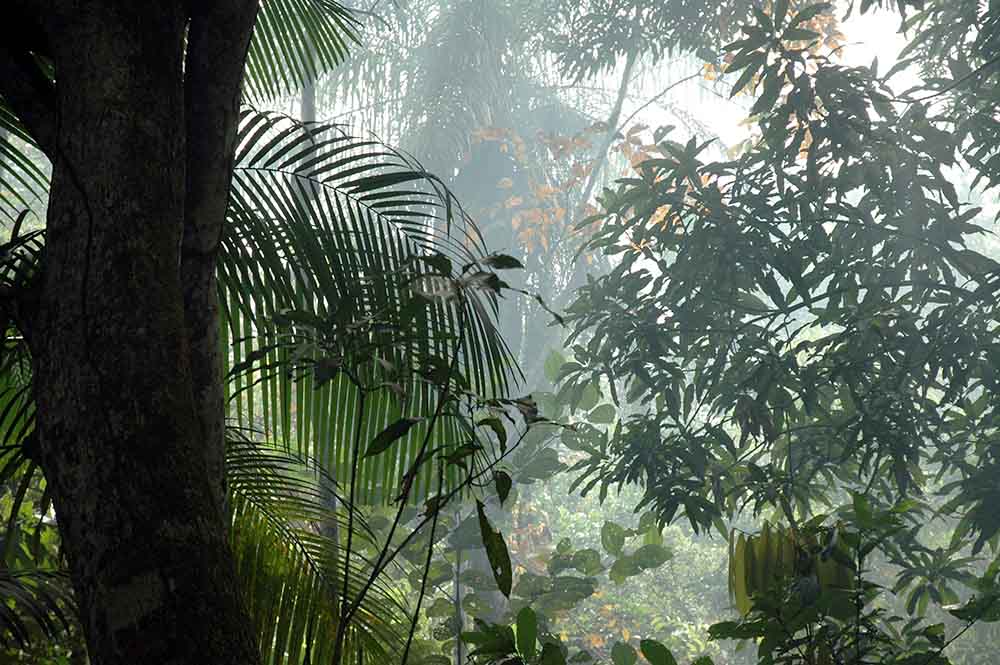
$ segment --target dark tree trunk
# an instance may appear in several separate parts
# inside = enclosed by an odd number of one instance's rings
[[[107,0],[82,3],[15,2],[32,10],[52,49],[57,81],[50,92],[29,77],[0,79],[0,87],[53,162],[44,273],[28,335],[35,361],[35,385],[41,462],[50,485],[93,664],[247,665],[259,662],[250,619],[240,601],[223,498],[223,417],[214,264],[228,196],[242,66],[256,10],[256,0],[159,1]],[[3,64],[3,73],[25,74],[15,54]]]

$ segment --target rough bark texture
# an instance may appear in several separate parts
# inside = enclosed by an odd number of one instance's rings
[[[96,665],[143,663],[245,665],[259,662],[249,618],[240,600],[222,496],[222,409],[214,277],[215,254],[228,196],[241,68],[256,8],[256,0],[200,0],[196,2],[105,0],[82,2],[19,2],[34,10],[52,48],[56,74],[53,106],[27,80],[16,89],[24,104],[7,97],[39,136],[53,163],[44,277],[29,339],[35,360],[35,384],[41,462],[51,487],[92,662]],[[0,58],[19,77],[16,57]]]
[[[232,178],[243,67],[255,16],[256,0],[193,1],[185,71],[186,147],[186,191],[182,248],[181,273],[187,331],[196,399],[205,447],[206,464],[221,500],[225,500],[224,443],[224,400],[216,276],[216,262]]]

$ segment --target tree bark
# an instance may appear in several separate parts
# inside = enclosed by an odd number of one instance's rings
[[[233,173],[242,75],[258,0],[200,0],[194,3],[189,27],[185,76],[186,158],[186,191],[181,266],[183,296],[192,370],[207,467],[221,501],[225,502],[225,414],[216,265]]]
[[[242,66],[256,10],[256,0],[223,0],[175,1],[102,0],[83,3],[39,2],[36,14],[46,34],[55,68],[54,105],[26,83],[18,95],[31,104],[8,98],[34,132],[53,163],[44,266],[37,311],[30,326],[40,457],[53,497],[91,659],[94,664],[250,665],[259,662],[251,622],[240,600],[222,491],[223,414],[213,265],[228,198]]]

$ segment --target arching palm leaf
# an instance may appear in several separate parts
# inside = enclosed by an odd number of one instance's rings
[[[420,384],[401,386],[410,397],[405,412],[391,396],[369,398],[361,414],[356,390],[345,376],[337,376],[320,387],[309,375],[294,385],[285,369],[295,349],[277,343],[278,332],[273,320],[288,310],[322,318],[336,314],[356,320],[379,316],[396,316],[409,296],[404,271],[422,258],[444,257],[460,266],[486,256],[479,235],[444,188],[416,164],[376,141],[357,139],[330,125],[305,126],[275,114],[247,112],[242,122],[228,233],[220,263],[220,277],[233,346],[233,364],[238,370],[234,380],[236,414],[244,425],[259,421],[267,435],[319,460],[338,480],[345,481],[352,466],[348,458],[351,436],[361,427],[361,440],[368,441],[399,417],[426,414],[432,395]],[[493,323],[495,302],[481,298],[462,305],[468,311],[460,317],[455,306],[439,305],[412,327],[398,331],[399,341],[416,355],[430,349],[443,359],[460,352],[462,370],[477,393],[505,393],[514,362]],[[363,461],[359,473],[361,501],[383,501],[416,458],[419,438],[415,432],[400,443],[397,456],[386,455]],[[457,349],[457,319],[468,321],[465,345]],[[415,499],[430,485],[429,468],[418,476]]]
[[[13,571],[0,568],[0,597],[5,601],[0,603],[0,646],[5,647],[15,646],[24,647],[39,639],[55,639],[70,628],[72,603],[67,576],[58,572],[38,570],[25,570]]]
[[[338,618],[338,602],[343,589],[343,552],[335,533],[346,521],[347,502],[330,500],[337,495],[333,482],[312,461],[253,442],[239,435],[230,440],[227,452],[227,472],[233,517],[233,543],[241,578],[247,582],[244,595],[254,616],[265,662],[282,663],[302,663],[302,654],[308,650],[314,662],[329,662]],[[382,581],[371,588],[348,632],[348,647],[377,662],[391,660],[402,646],[405,611],[400,593]],[[347,586],[352,598],[366,580],[365,561],[355,554]],[[363,529],[359,535],[360,545],[371,541]]]
[[[328,661],[338,620],[338,603],[343,586],[343,550],[325,530],[346,523],[347,501],[330,501],[337,496],[333,483],[312,461],[234,436],[227,449],[226,467],[233,528],[233,549],[266,663],[302,663],[301,655],[307,651]],[[25,646],[34,640],[53,638],[71,623],[73,601],[65,574],[22,567],[11,571],[0,565],[0,596],[10,604],[0,603],[0,646]],[[365,653],[372,662],[390,661],[403,645],[406,612],[401,595],[382,579],[372,586],[351,622],[346,645],[349,654]],[[25,431],[31,430],[30,402],[24,389],[10,388],[2,393],[3,437],[14,441],[0,458],[3,470],[2,480],[13,481],[18,486],[14,502],[19,505],[24,496],[21,490],[38,482],[39,469],[24,451]],[[359,550],[372,539],[363,528],[358,533],[346,587],[353,599],[368,579],[368,570]],[[26,528],[15,522],[3,530],[0,544],[16,546],[18,557],[11,555],[6,560],[24,559]]]
[[[349,42],[354,40],[355,21],[347,9],[332,0],[262,0],[247,59],[245,88],[250,99],[260,102],[295,92],[324,72],[333,68],[345,59]]]
[[[230,219],[220,273],[236,363],[254,354],[280,365],[289,350],[267,347],[274,339],[273,315],[288,307],[321,313],[349,305],[356,316],[399,307],[404,289],[402,270],[416,257],[448,256],[459,265],[484,256],[481,240],[437,181],[399,154],[376,142],[353,138],[330,126],[306,128],[276,114],[245,113]],[[248,420],[260,414],[268,432],[297,452],[285,453],[247,446],[231,448],[228,469],[234,524],[234,544],[262,643],[275,662],[290,662],[307,648],[317,657],[326,653],[337,618],[337,595],[343,579],[335,540],[313,530],[314,525],[335,523],[351,505],[341,499],[339,513],[323,502],[316,469],[301,463],[308,455],[343,477],[349,431],[359,426],[349,385],[335,381],[316,391],[308,378],[296,385],[285,372],[257,372],[258,389],[246,391],[236,414]],[[21,498],[39,471],[27,448],[33,423],[29,368],[23,347],[13,338],[0,375],[6,383],[0,402],[3,477]],[[485,298],[470,303],[463,317],[473,324],[461,349],[461,368],[477,391],[503,393],[513,364],[491,321],[495,303]],[[399,641],[399,617],[405,616],[399,598],[379,580],[353,619],[345,648],[387,657]],[[416,455],[416,440],[401,444],[398,456],[379,456],[361,469],[362,500],[383,500]],[[0,266],[0,286],[17,289],[40,259],[43,233],[32,231],[6,245],[7,258]],[[438,350],[443,356],[455,352],[456,310],[442,305],[434,308],[419,327],[408,331],[414,345]],[[368,439],[402,412],[387,400],[370,406],[361,425]],[[349,570],[348,594],[355,595],[366,578],[364,559],[355,550]],[[431,402],[428,392],[416,390],[409,408],[424,411]]]
[[[40,215],[47,199],[48,175],[39,165],[43,158],[35,143],[25,130],[20,122],[0,99],[0,219],[12,224],[24,210],[31,210]]]

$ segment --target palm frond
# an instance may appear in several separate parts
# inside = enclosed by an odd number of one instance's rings
[[[51,564],[42,562],[41,539],[44,530],[51,527],[44,522],[52,501],[48,492],[40,488],[43,484],[40,468],[31,455],[30,444],[34,430],[34,403],[31,397],[31,378],[30,359],[22,339],[5,335],[0,340],[0,500],[7,510],[0,525],[0,646],[25,648],[38,641],[55,639],[67,630],[71,621],[73,605],[68,579],[63,573],[38,569]],[[8,246],[8,259],[0,262],[0,288],[15,288],[22,277],[19,267],[25,258],[20,253],[21,245],[15,242],[12,249]],[[37,231],[23,238],[28,249],[41,249]],[[28,260],[37,260],[37,254],[27,253]]]
[[[367,441],[400,417],[426,415],[434,397],[424,384],[405,386],[409,399],[405,405],[390,395],[370,395],[362,412],[357,389],[341,374],[320,385],[312,375],[294,381],[287,370],[291,355],[305,351],[277,343],[276,316],[287,310],[306,311],[319,319],[335,313],[356,320],[386,315],[397,317],[409,294],[404,274],[419,258],[442,255],[460,267],[485,255],[482,239],[444,187],[412,161],[375,140],[354,138],[333,125],[305,126],[275,114],[247,112],[242,121],[228,228],[220,264],[223,306],[230,325],[226,341],[232,348],[231,367],[253,369],[233,376],[231,398],[240,424],[261,426],[267,436],[316,459],[342,482],[351,470],[350,437],[361,427],[361,439]],[[483,297],[461,305],[467,309],[460,317],[457,304],[439,304],[398,337],[416,355],[430,351],[445,359],[458,351],[462,371],[479,394],[504,394],[516,366],[494,324],[497,302]],[[416,430],[398,445],[398,453],[364,460],[358,472],[361,502],[380,502],[392,499],[391,490],[417,457],[419,434]],[[429,468],[417,476],[414,500],[431,486]],[[465,345],[457,349],[459,319],[469,321]]]
[[[46,164],[45,159],[36,144],[10,109],[0,99],[0,219],[6,219],[8,223],[13,223],[23,211],[30,210],[40,219],[44,219],[44,209],[47,201],[48,183],[48,174],[38,163]]]
[[[358,29],[359,44],[351,49],[348,59],[321,79],[320,92],[342,110],[337,117],[351,125],[364,127],[391,144],[398,145],[416,129],[409,127],[410,114],[408,101],[414,94],[414,76],[426,51],[423,46],[437,17],[438,3],[426,0],[409,0],[405,3],[382,3],[378,8],[378,15],[362,22]]]
[[[347,57],[348,42],[355,40],[356,22],[346,8],[332,0],[264,0],[261,4],[251,42],[246,65],[246,89],[249,99],[259,103],[297,91],[326,71],[333,69]]]
[[[241,578],[246,581],[245,597],[253,612],[266,663],[300,663],[306,650],[311,654],[312,662],[329,662],[339,615],[339,603],[344,587],[343,547],[336,536],[349,510],[358,510],[339,497],[334,482],[311,460],[236,436],[228,444],[227,465],[233,520],[233,541]],[[401,632],[406,616],[401,594],[382,578],[370,589],[348,629],[348,649],[380,663],[392,660],[402,646],[406,632]],[[370,566],[358,553],[374,541],[366,529],[359,530],[348,572],[347,594],[353,599],[364,585]]]
[[[34,402],[31,396],[31,379],[30,360],[22,339],[0,339],[0,499],[4,499],[9,512],[1,516],[0,529],[0,568],[13,566],[17,561],[32,558],[25,553],[37,552],[44,518],[50,503],[50,497],[46,494],[37,509],[39,516],[22,514],[22,507],[30,500],[29,493],[36,494],[41,478],[41,472],[29,449],[35,423]],[[4,279],[4,265],[0,262],[0,287],[8,285]]]
[[[0,568],[0,597],[5,601],[0,603],[0,645],[7,647],[16,645],[22,648],[43,639],[55,639],[68,630],[70,626],[73,603],[67,576],[60,572],[37,570],[25,570],[13,571]]]

